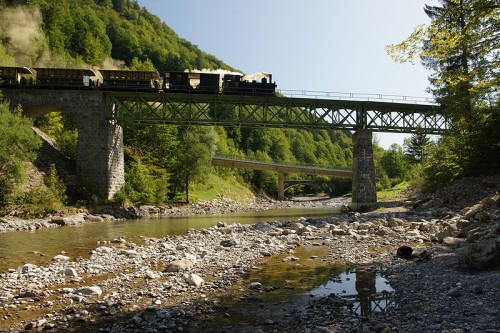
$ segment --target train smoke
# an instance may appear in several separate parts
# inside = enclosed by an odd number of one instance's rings
[[[31,65],[50,59],[50,55],[44,34],[41,29],[42,23],[42,16],[40,12],[37,8],[18,7],[10,7],[2,8],[0,15],[0,35],[4,40],[4,47],[7,53],[12,56],[13,61],[18,64]]]
[[[191,71],[191,72],[196,73],[209,73],[220,74],[222,78],[225,74],[228,74],[243,75],[243,80],[260,82],[264,78],[269,78],[270,74],[271,73],[263,72],[259,72],[252,74],[244,74],[240,72],[236,72],[227,70],[219,69],[215,70],[207,69],[206,68],[201,70],[196,69]]]

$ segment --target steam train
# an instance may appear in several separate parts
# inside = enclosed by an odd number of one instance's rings
[[[262,96],[275,96],[277,83],[272,82],[272,74],[262,73],[258,79],[248,79],[240,74],[226,74],[222,75],[217,73],[180,72],[176,71],[166,72],[160,75],[158,71],[101,70],[83,69],[48,68],[6,67],[0,67],[0,87],[44,89],[91,89],[105,91],[128,91],[172,93],[220,94],[229,95]]]

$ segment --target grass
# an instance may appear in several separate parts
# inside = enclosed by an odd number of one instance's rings
[[[210,200],[220,198],[220,194],[235,201],[243,202],[248,201],[254,198],[254,194],[250,190],[240,183],[235,180],[230,180],[219,177],[215,175],[209,175],[208,181],[204,184],[195,184],[190,187],[190,201],[203,200]]]
[[[377,192],[377,200],[381,202],[385,201],[389,201],[406,199],[410,196],[408,194],[402,193],[409,185],[409,182],[402,182],[390,189]]]

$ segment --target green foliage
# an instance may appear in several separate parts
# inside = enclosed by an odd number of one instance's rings
[[[23,178],[23,174],[25,163],[34,161],[36,157],[36,152],[39,148],[41,144],[40,140],[34,133],[31,128],[32,124],[30,120],[21,115],[21,110],[10,111],[8,105],[4,103],[0,105],[0,203],[4,204],[14,189],[16,184],[20,183]]]
[[[395,179],[397,183],[401,182],[405,177],[407,173],[408,168],[408,164],[406,160],[401,147],[397,144],[393,144],[387,152],[385,152],[380,161],[382,166],[387,174],[388,178]]]
[[[143,204],[164,204],[167,198],[168,184],[168,178],[165,174],[161,175],[156,174],[150,170],[139,160],[135,162],[132,162],[126,171],[126,185],[124,191],[125,197],[133,203],[138,205]]]
[[[500,112],[488,117],[484,116],[483,120],[476,130],[472,132],[466,129],[469,125],[466,121],[455,120],[449,134],[442,138],[437,146],[432,146],[429,152],[429,159],[426,161],[424,171],[428,181],[425,185],[428,190],[433,190],[443,186],[454,180],[464,176],[486,174],[496,174],[500,168],[500,133],[497,128],[500,128]]]
[[[63,181],[59,177],[55,165],[51,164],[48,172],[45,176],[44,180],[47,187],[52,194],[62,205],[66,203],[67,199],[66,191],[66,187]]]
[[[76,159],[77,150],[78,132],[74,122],[67,114],[59,112],[50,112],[36,119],[34,123],[36,126],[56,141],[59,148],[64,155],[72,159]]]
[[[27,218],[39,218],[45,216],[50,213],[53,213],[64,208],[60,200],[51,190],[44,186],[31,188],[28,192],[18,192],[13,195],[11,199],[11,204],[21,207],[21,215]]]
[[[421,127],[418,127],[416,132],[408,139],[404,139],[404,147],[405,155],[411,163],[415,164],[418,163],[423,162],[427,155],[427,151],[432,142],[422,129]]]
[[[174,172],[177,176],[173,183],[173,195],[175,196],[183,184],[188,200],[188,189],[189,183],[196,182],[205,182],[212,169],[211,160],[215,153],[218,138],[213,128],[209,127],[185,127],[183,131],[179,131],[179,139],[183,144],[177,148],[182,149],[182,152],[178,151],[177,159],[174,162],[173,168]]]
[[[406,61],[415,56],[420,56],[423,65],[431,71],[430,80],[431,85],[429,89],[443,108],[443,112],[452,120],[451,128],[437,146],[431,148],[424,172],[428,178],[427,188],[431,189],[442,186],[459,177],[484,173],[498,172],[500,164],[499,159],[499,150],[500,104],[498,91],[500,86],[500,67],[497,60],[500,55],[500,27],[499,23],[500,9],[496,0],[440,0],[441,6],[425,6],[425,11],[431,19],[430,26],[418,26],[412,35],[400,44],[389,46],[387,51],[395,60]]]
[[[500,9],[495,0],[441,0],[441,6],[425,6],[424,10],[432,21],[428,27],[418,26],[408,39],[399,44],[388,46],[387,51],[395,60],[403,62],[411,59],[416,56],[421,57],[423,65],[432,71],[430,81],[432,85],[431,90],[438,101],[445,105],[450,115],[454,116],[465,111],[470,111],[473,102],[488,99],[493,95],[497,94],[496,90],[500,84],[500,69],[498,65],[498,59],[500,47],[498,17],[500,17]]]
[[[2,16],[0,22],[0,62],[7,65],[72,67],[93,65],[102,68],[118,65],[134,70],[156,70],[215,69],[235,70],[215,57],[202,51],[195,45],[181,38],[155,15],[140,7],[136,1],[124,0],[64,0],[58,1],[46,0],[10,1],[0,2]],[[350,134],[346,132],[324,130],[313,132],[291,129],[227,128],[220,127],[193,128],[188,131],[182,127],[162,125],[151,126],[124,124],[124,136],[126,167],[126,187],[119,195],[119,204],[130,200],[134,203],[158,203],[177,198],[186,190],[186,182],[199,185],[204,183],[208,175],[217,173],[220,177],[249,183],[257,189],[272,193],[276,193],[276,175],[272,173],[212,168],[210,160],[215,151],[236,156],[257,156],[270,160],[292,163],[347,167],[352,164],[352,154]],[[76,159],[77,128],[64,114],[50,113],[38,119],[36,123],[45,132],[54,138],[65,155]],[[27,43],[10,37],[11,29],[21,23],[29,29],[25,35]],[[90,180],[82,180],[89,190],[93,185]],[[236,114],[236,110],[229,108],[223,112]]]

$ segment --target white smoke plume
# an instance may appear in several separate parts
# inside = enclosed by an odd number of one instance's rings
[[[261,82],[262,78],[266,78],[268,79],[268,81],[271,76],[271,74],[267,72],[259,72],[252,74],[245,74],[240,72],[236,72],[227,70],[219,69],[221,68],[214,70],[208,69],[204,68],[206,69],[200,69],[202,70],[195,69],[191,71],[190,72],[195,73],[209,73],[220,74],[222,78],[225,74],[241,75],[244,77],[241,79],[248,81],[254,81]],[[186,70],[186,73],[190,71]]]
[[[3,8],[0,12],[0,35],[4,41],[4,46],[9,56],[19,65],[28,66],[44,61],[50,57],[45,37],[41,29],[42,21],[42,16],[40,12],[37,8],[19,7],[9,7]]]
[[[99,67],[100,69],[113,70],[121,70],[125,68],[125,61],[111,58],[106,58],[101,64]]]

